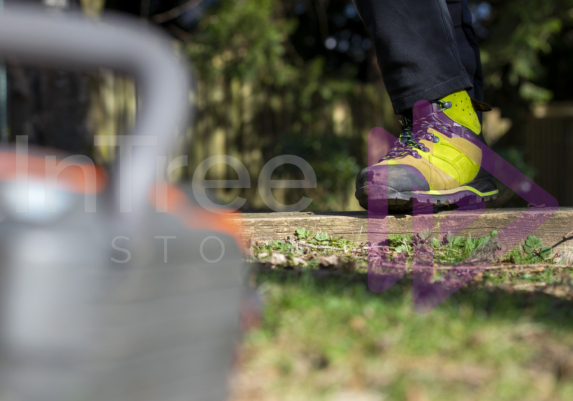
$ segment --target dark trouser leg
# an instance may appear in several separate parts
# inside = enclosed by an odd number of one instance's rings
[[[474,87],[473,78],[481,67],[476,56],[477,42],[474,34],[467,29],[467,6],[459,0],[448,0],[449,4],[444,0],[354,0],[358,11],[367,29],[374,39],[377,56],[385,84],[396,113],[400,114],[409,109],[420,99],[435,100],[462,89],[470,90]],[[452,10],[455,19],[462,22],[456,30],[449,8]],[[472,41],[476,43],[476,48],[472,48]],[[472,69],[469,74],[467,69]]]
[[[473,84],[473,88],[468,91],[472,98],[479,101],[483,101],[483,77],[478,44],[477,37],[472,25],[472,16],[466,0],[446,0],[453,23],[458,49],[462,62],[469,77]]]

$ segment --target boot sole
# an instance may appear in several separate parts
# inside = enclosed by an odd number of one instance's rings
[[[452,208],[454,204],[462,200],[469,205],[475,204],[476,206],[482,202],[489,201],[497,199],[499,192],[494,183],[487,179],[469,183],[453,189],[439,191],[435,190],[425,191],[397,191],[391,187],[381,186],[368,186],[360,188],[356,191],[355,195],[359,202],[361,207],[370,211],[375,212],[409,212],[413,211],[413,203],[414,199],[418,202],[425,204],[431,204],[435,207],[440,208]]]

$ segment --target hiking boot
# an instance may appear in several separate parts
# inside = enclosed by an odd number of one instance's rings
[[[417,103],[414,109],[413,121],[406,117],[402,119],[402,131],[398,140],[390,151],[376,164],[361,171],[356,180],[356,197],[362,207],[371,211],[385,211],[387,206],[390,212],[407,212],[412,210],[414,199],[423,203],[430,203],[436,206],[447,206],[462,200],[469,204],[496,199],[498,192],[491,175],[481,167],[482,147],[485,141],[481,132],[481,126],[475,108],[484,111],[490,110],[487,105],[472,100],[464,89],[437,101]]]

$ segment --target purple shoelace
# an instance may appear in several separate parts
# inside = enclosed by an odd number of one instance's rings
[[[405,157],[409,155],[419,159],[422,158],[416,150],[416,148],[425,152],[430,152],[427,147],[420,143],[421,140],[427,140],[435,143],[437,138],[433,134],[428,132],[428,128],[450,128],[450,125],[445,125],[434,119],[429,118],[441,112],[446,108],[451,108],[451,102],[436,101],[440,104],[440,111],[431,113],[427,116],[420,119],[420,124],[421,128],[414,133],[413,126],[413,121],[404,116],[400,121],[402,128],[399,138],[395,143],[392,149],[383,157],[378,162],[392,159]]]

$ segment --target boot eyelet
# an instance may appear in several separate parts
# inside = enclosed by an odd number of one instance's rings
[[[433,137],[433,142],[436,143],[440,142],[439,141],[439,138],[436,136]]]

